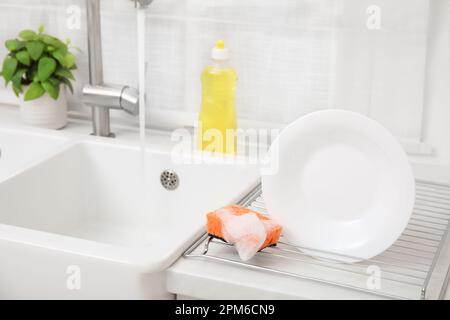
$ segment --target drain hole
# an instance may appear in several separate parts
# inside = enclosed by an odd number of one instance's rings
[[[170,170],[165,170],[161,173],[160,177],[160,181],[163,187],[168,190],[174,190],[178,187],[179,183],[179,178],[177,174],[174,171]]]

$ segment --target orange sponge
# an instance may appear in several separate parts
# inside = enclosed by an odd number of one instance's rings
[[[265,238],[262,244],[259,248],[259,251],[266,247],[276,245],[279,240],[283,229],[281,225],[268,217],[250,209],[242,207],[238,205],[230,205],[214,211],[207,214],[207,231],[209,235],[219,238],[228,242],[230,242],[227,236],[226,230],[224,230],[224,226],[231,217],[237,217],[249,214],[255,214],[264,227],[265,233]],[[247,225],[241,224],[240,228],[244,230],[245,236],[254,238],[252,233],[256,233],[255,228],[247,223]]]

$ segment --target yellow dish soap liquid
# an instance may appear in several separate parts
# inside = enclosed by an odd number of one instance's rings
[[[200,150],[235,155],[237,142],[236,133],[237,125],[235,105],[235,97],[237,77],[236,71],[228,65],[229,56],[229,52],[225,45],[223,40],[218,40],[212,51],[212,64],[206,67],[203,71],[201,76],[202,88],[202,102],[199,117],[199,126],[197,130],[197,136],[198,146]]]

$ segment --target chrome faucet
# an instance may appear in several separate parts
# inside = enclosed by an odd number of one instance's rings
[[[135,8],[146,8],[154,1],[152,0],[130,0],[133,1],[135,4]]]
[[[120,109],[125,111],[130,114],[135,115],[139,115],[139,95],[137,89],[124,85],[108,85],[103,82],[103,71],[102,56],[101,33],[100,6],[100,0],[86,0],[87,22],[88,46],[89,68],[89,84],[84,86],[82,93],[83,97],[82,99],[85,104],[92,107],[93,135],[105,137],[114,137],[110,127],[110,109]],[[131,0],[135,2],[135,7],[146,8],[153,0]]]

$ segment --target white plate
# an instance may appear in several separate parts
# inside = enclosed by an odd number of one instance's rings
[[[302,250],[314,256],[337,259],[348,262],[352,262],[373,257],[389,248],[401,234],[408,222],[413,208],[415,196],[415,183],[411,168],[406,155],[399,143],[383,126],[368,118],[356,113],[337,110],[326,110],[312,113],[300,118],[287,127],[272,144],[269,154],[272,168],[278,168],[273,175],[262,174],[263,194],[269,213],[284,225],[284,235],[290,241],[302,247],[336,253],[357,259],[338,257],[313,250]]]

